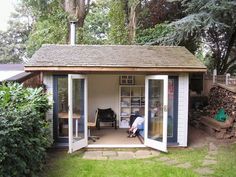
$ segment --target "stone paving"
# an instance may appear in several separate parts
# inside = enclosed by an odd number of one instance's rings
[[[84,159],[101,160],[118,160],[139,159],[143,159],[153,157],[158,157],[154,160],[169,166],[173,166],[178,168],[189,169],[193,168],[192,164],[189,162],[180,162],[176,159],[173,159],[165,156],[159,157],[160,153],[160,152],[154,150],[148,149],[144,149],[140,150],[102,150],[104,151],[98,150],[88,150],[84,152],[83,157]],[[211,166],[217,164],[217,160],[215,158],[215,154],[217,154],[217,146],[215,145],[211,142],[209,142],[208,147],[208,152],[204,159],[203,159],[202,163],[200,167],[195,169],[192,169],[195,173],[200,175],[201,176],[208,176],[214,173],[214,171]],[[152,160],[147,160],[147,163],[154,163],[154,161]]]
[[[193,170],[199,174],[204,175],[202,176],[206,175],[210,175],[214,173],[214,171],[211,167],[211,165],[213,165],[217,164],[217,159],[216,161],[215,156],[217,153],[218,148],[217,147],[214,143],[210,142],[208,146],[208,153],[205,157],[204,161],[203,159],[202,167],[200,167],[200,168]]]
[[[206,155],[201,163],[200,167],[196,168],[194,168],[192,163],[187,161],[185,162],[181,161],[181,162],[176,159],[174,159],[164,155],[159,156],[160,152],[155,150],[149,149],[129,150],[131,149],[123,150],[114,150],[110,149],[102,150],[88,150],[84,152],[83,157],[84,159],[103,160],[117,160],[138,159],[145,159],[145,162],[146,163],[156,163],[157,161],[166,165],[185,169],[191,169],[197,174],[204,177],[205,176],[211,176],[214,172],[213,168],[212,167],[217,164],[217,161],[216,156],[218,152],[218,147],[214,144],[219,144],[213,140],[211,137],[209,137],[205,134],[199,137],[199,131],[192,131],[190,139],[191,139],[189,148],[195,148],[207,146],[208,147],[208,151]],[[146,159],[144,158],[149,158],[149,157],[157,157],[153,159]]]
[[[146,150],[128,151],[118,151],[106,150],[102,151],[92,150],[88,150],[84,152],[83,157],[85,159],[102,160],[109,160],[107,159],[114,160],[122,160],[135,159],[133,158],[139,159],[152,157],[156,157],[159,156],[160,152],[152,150],[148,150],[144,149]]]

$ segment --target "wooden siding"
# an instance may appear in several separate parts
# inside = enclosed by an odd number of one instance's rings
[[[53,76],[50,74],[44,74],[43,77],[43,83],[45,84],[46,88],[46,93],[48,94],[48,98],[51,104],[53,104]],[[50,126],[51,130],[53,130],[53,105],[52,108],[49,110],[48,111],[46,114],[46,119],[50,124]],[[52,131],[51,131],[52,135],[53,138],[53,131]]]
[[[187,74],[180,74],[179,77],[179,83],[178,108],[178,134],[177,141],[179,144],[179,146],[187,147],[188,127],[188,113],[189,95],[189,75]]]

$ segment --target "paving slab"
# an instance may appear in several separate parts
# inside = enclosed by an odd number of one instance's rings
[[[170,160],[170,158],[166,157],[162,157],[157,160],[159,160],[164,162],[165,161]]]
[[[202,165],[205,166],[210,165],[217,164],[217,161],[215,160],[210,160],[212,159],[208,160],[210,159],[206,159],[204,160]]]
[[[83,157],[85,159],[101,160],[106,160],[107,158],[108,157],[104,157],[102,154],[102,151],[85,151]]]
[[[118,160],[124,160],[133,159],[135,157],[134,152],[128,151],[117,151],[117,156],[110,156],[109,159]]]
[[[209,154],[206,156],[205,155],[205,159],[214,160],[216,159],[216,157]]]
[[[185,162],[187,163],[180,164],[179,163],[176,167],[188,169],[192,167],[192,166],[189,162]]]
[[[145,158],[152,157],[152,155],[150,151],[148,150],[139,150],[134,153],[134,154],[136,158]]]
[[[150,151],[153,156],[155,156],[155,157],[160,155],[160,151],[154,150],[152,150]]]
[[[210,150],[208,151],[217,151],[218,148],[217,147],[214,143],[210,142],[209,145],[208,149]]]
[[[180,162],[174,159],[170,160],[165,161],[165,164],[170,165],[175,165],[179,163]]]
[[[144,163],[147,164],[152,164],[157,162],[154,160],[145,160]]]
[[[210,175],[214,173],[215,172],[211,169],[207,167],[201,167],[203,168],[198,168],[193,171],[195,172],[202,175]]]
[[[214,156],[218,154],[218,151],[209,151],[208,153],[209,155],[213,155]]]
[[[117,156],[117,152],[115,151],[103,151],[102,155],[105,156],[109,156],[107,157],[113,156]]]

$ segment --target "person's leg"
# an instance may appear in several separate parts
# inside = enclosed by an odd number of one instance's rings
[[[131,138],[136,137],[136,135],[137,127],[133,127],[132,125],[131,129],[130,133],[131,132],[128,137]]]
[[[129,125],[131,128],[134,121],[135,121],[136,117],[135,115],[131,115],[130,118]]]

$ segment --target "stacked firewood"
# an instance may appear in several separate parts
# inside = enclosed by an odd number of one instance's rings
[[[209,97],[209,104],[208,109],[210,112],[210,114],[213,118],[221,107],[222,108],[223,108],[229,117],[230,116],[235,116],[236,110],[236,93],[234,93],[226,89],[219,86],[215,86],[210,90]]]
[[[233,89],[226,86],[221,86],[217,85],[212,88],[211,89],[208,96],[208,106],[204,107],[200,107],[190,110],[190,124],[198,128],[200,128],[217,138],[223,139],[230,138],[236,138],[236,91]],[[218,112],[221,108],[223,108],[228,117],[224,122],[219,121],[214,119]]]
[[[233,92],[228,90],[228,89],[220,87],[221,86],[215,86],[210,90],[209,97],[209,105],[204,110],[208,112],[208,117],[212,119],[214,118],[214,117],[221,108],[223,108],[229,118],[223,123],[229,125],[230,128],[228,128],[220,132],[216,132],[214,133],[218,133],[218,137],[223,138],[229,138],[236,137],[236,93]]]

